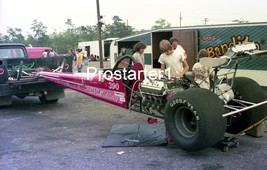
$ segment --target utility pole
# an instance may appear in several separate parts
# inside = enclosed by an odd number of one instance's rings
[[[103,63],[103,56],[102,45],[102,41],[101,28],[103,24],[102,18],[104,17],[100,16],[100,13],[99,0],[96,0],[97,10],[97,18],[98,32],[99,46],[99,50],[100,64],[100,68],[102,69],[104,68]]]
[[[209,22],[208,18],[204,18],[203,22],[204,20],[204,25],[207,25],[208,20]]]
[[[180,11],[180,18],[179,16],[180,22],[180,28],[181,26],[181,22],[182,18],[181,13]]]

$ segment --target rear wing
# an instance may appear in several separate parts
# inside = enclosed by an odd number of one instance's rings
[[[224,55],[232,59],[247,58],[251,58],[251,57],[255,58],[257,57],[261,57],[265,55],[267,55],[267,50],[256,50],[257,48],[255,44],[253,43],[249,43],[245,44],[239,44],[234,46],[229,49],[228,50]]]
[[[243,58],[257,58],[267,56],[267,50],[256,50],[256,45],[253,43],[248,43],[246,44],[239,44],[232,47],[228,49],[228,51],[222,56],[218,58],[210,58],[208,57],[200,58],[200,63],[205,66],[210,67],[216,68],[221,67],[228,66],[233,60],[237,60]]]

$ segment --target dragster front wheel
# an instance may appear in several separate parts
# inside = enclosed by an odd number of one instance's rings
[[[209,147],[215,144],[224,138],[224,134],[226,129],[226,118],[223,118],[222,115],[225,111],[222,101],[215,94],[210,91],[206,89],[197,88],[195,89],[190,89],[176,94],[171,98],[168,101],[165,108],[165,124],[167,132],[171,139],[177,147],[187,151],[198,151],[205,148]]]

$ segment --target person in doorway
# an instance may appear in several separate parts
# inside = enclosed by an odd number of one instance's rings
[[[210,78],[213,77],[212,70],[213,72],[212,68],[205,66],[204,66],[199,62],[200,58],[207,57],[208,57],[208,53],[206,49],[201,49],[203,50],[200,50],[197,56],[197,63],[194,64],[192,70],[192,76],[193,76],[195,81],[199,86],[199,87],[203,88],[210,89]]]
[[[145,64],[144,59],[144,50],[146,49],[146,45],[144,43],[140,42],[139,42],[134,45],[134,49],[135,53],[133,55],[134,60],[135,58],[136,63],[141,63],[144,69]]]
[[[173,50],[173,48],[169,41],[167,40],[162,40],[159,45],[161,53],[162,53],[160,56],[158,61],[161,65],[161,72],[164,76],[165,70],[166,68],[170,68],[170,75],[175,78],[179,78],[183,77],[188,70],[189,70],[189,66],[183,53],[179,51],[175,50]]]
[[[82,72],[83,64],[83,58],[84,54],[82,53],[82,49],[76,49],[77,57],[76,63],[77,67],[78,73],[81,73]]]
[[[179,45],[179,42],[177,38],[173,37],[172,36],[169,40],[173,48],[173,50],[177,50],[182,52],[187,59],[187,55],[185,51],[181,45]]]
[[[86,47],[83,53],[84,53],[84,58],[86,58],[87,60],[88,56],[88,53]]]

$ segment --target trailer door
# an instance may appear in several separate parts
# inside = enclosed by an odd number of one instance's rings
[[[187,54],[187,61],[189,65],[190,69],[191,70],[193,66],[196,61],[196,59],[198,51],[198,37],[197,30],[193,30],[191,31],[173,31],[173,37],[177,38],[179,41],[179,45],[181,45],[183,47]]]

